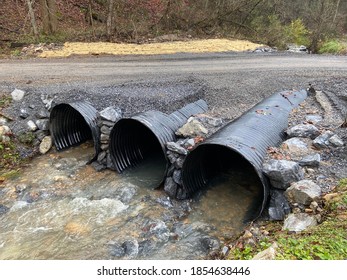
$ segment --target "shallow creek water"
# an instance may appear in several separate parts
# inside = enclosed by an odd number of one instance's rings
[[[154,190],[149,182],[158,180],[158,174],[153,173],[154,166],[149,165],[143,166],[139,172],[120,175],[113,171],[107,170],[97,173],[91,166],[85,165],[93,152],[92,144],[86,144],[58,153],[54,151],[46,155],[37,157],[22,172],[19,176],[0,185],[0,206],[8,210],[0,212],[0,259],[197,259],[204,258],[212,251],[222,246],[224,240],[238,233],[244,226],[245,215],[258,191],[244,182],[244,178],[238,178],[233,173],[233,186],[230,186],[230,173],[216,180],[209,189],[193,200],[179,201],[170,200],[161,189]]]

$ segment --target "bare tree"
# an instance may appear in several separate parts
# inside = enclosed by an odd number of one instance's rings
[[[43,32],[46,34],[54,34],[57,30],[57,10],[56,1],[54,0],[40,0],[42,17],[43,27]]]
[[[114,4],[114,0],[108,0],[108,12],[106,24],[106,31],[108,39],[109,41],[111,37],[113,32],[113,22]]]
[[[36,39],[37,39],[39,35],[36,21],[35,15],[34,13],[32,0],[26,0],[28,6],[29,14],[34,35]]]

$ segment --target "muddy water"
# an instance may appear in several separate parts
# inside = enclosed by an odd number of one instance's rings
[[[246,188],[236,179],[233,192],[230,187],[230,180],[223,179],[212,183],[211,187],[195,201],[172,201],[160,190],[154,190],[150,185],[151,179],[158,180],[158,174],[150,175],[146,174],[144,182],[142,178],[147,168],[142,168],[140,173],[120,175],[112,171],[95,172],[92,167],[85,164],[94,150],[90,143],[58,153],[54,152],[34,159],[19,177],[6,182],[0,186],[0,204],[9,211],[0,213],[0,259],[197,259],[206,257],[211,251],[219,248],[225,239],[230,237],[242,229],[246,210],[252,201],[255,191],[250,187]],[[149,170],[153,170],[153,166],[148,165]],[[240,194],[236,197],[235,190]]]

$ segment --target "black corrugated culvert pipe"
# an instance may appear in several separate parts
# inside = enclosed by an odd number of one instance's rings
[[[57,104],[52,110],[50,114],[50,131],[57,150],[59,151],[70,147],[79,145],[88,140],[93,140],[94,144],[95,154],[91,160],[94,160],[100,151],[100,134],[98,124],[99,113],[88,101],[76,101],[74,102]]]
[[[190,152],[184,161],[182,172],[182,179],[183,187],[189,196],[202,189],[207,188],[214,179],[227,173],[231,170],[237,170],[242,173],[245,181],[251,176],[256,177],[258,187],[257,196],[252,203],[252,207],[249,211],[247,220],[253,220],[259,217],[266,205],[269,191],[269,183],[262,171],[263,160],[266,154],[268,146],[276,146],[284,140],[285,136],[284,131],[288,126],[288,118],[292,109],[299,105],[307,96],[307,92],[303,90],[301,91],[288,91],[277,93],[265,99],[259,103],[240,117],[223,128],[214,134]],[[227,184],[233,187],[233,178],[229,176]]]
[[[164,180],[169,165],[166,153],[166,143],[176,139],[175,133],[178,128],[185,124],[187,120],[190,116],[205,112],[208,107],[204,100],[199,100],[185,106],[169,115],[158,111],[149,111],[135,115],[129,118],[122,118],[116,123],[111,131],[109,147],[111,158],[116,169],[120,173],[129,168],[135,168],[142,164],[148,159],[153,159],[157,161],[157,168],[161,169],[156,171],[159,175],[157,181],[153,187],[158,187]]]

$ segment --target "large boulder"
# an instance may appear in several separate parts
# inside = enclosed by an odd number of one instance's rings
[[[291,138],[287,140],[282,143],[282,149],[287,150],[293,158],[294,157],[302,157],[302,155],[305,155],[309,153],[309,149],[307,144],[299,138],[295,137],[296,138]]]
[[[300,166],[318,167],[320,165],[321,157],[319,153],[315,153],[317,154],[309,155],[308,155],[302,158],[299,162]]]
[[[320,198],[321,194],[321,189],[317,184],[310,180],[304,180],[294,183],[285,191],[285,195],[290,203],[294,204],[296,203],[308,206],[310,205],[312,201],[316,201]]]
[[[302,137],[309,138],[313,139],[317,137],[320,133],[317,127],[311,124],[300,124],[298,125],[297,125],[288,129],[287,130],[286,132],[289,137]]]
[[[284,192],[283,190],[271,189],[270,192],[270,199],[269,203],[268,212],[269,219],[273,221],[277,221],[284,220],[285,216],[289,214],[291,210],[290,206],[285,196],[284,197]]]
[[[298,163],[292,161],[282,160],[270,160],[263,165],[263,172],[267,175],[270,180],[271,185],[275,188],[282,189],[287,189],[292,183],[304,179],[304,170],[300,167]]]
[[[313,140],[313,146],[317,148],[318,149],[323,149],[329,147],[330,143],[329,140],[333,135],[334,137],[334,133],[330,131],[326,131]]]

